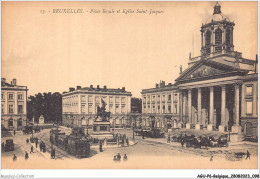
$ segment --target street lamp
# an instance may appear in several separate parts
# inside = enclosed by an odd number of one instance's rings
[[[135,121],[134,119],[132,125],[133,123],[133,141],[135,138],[134,135],[135,137],[134,133],[135,125]]]

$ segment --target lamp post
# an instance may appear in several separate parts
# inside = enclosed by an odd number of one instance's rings
[[[134,119],[132,125],[133,123],[133,141],[135,138],[134,132],[135,126],[135,121]]]

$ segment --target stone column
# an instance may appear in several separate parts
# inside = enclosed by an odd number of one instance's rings
[[[200,130],[203,129],[202,121],[201,112],[201,88],[196,89],[198,90],[198,96],[197,94],[198,98],[198,107],[197,105],[198,109],[198,116],[197,114],[198,119],[198,123],[196,125],[196,130]]]
[[[209,123],[207,127],[207,131],[208,130],[212,131],[213,129],[214,123],[213,125],[214,117],[214,87],[210,87],[210,100],[209,115]]]
[[[183,114],[183,104],[182,91],[179,91],[179,108],[180,122],[178,124],[179,126],[177,127],[181,128],[183,123],[184,123]]]
[[[241,126],[239,124],[239,117],[240,119],[239,114],[239,88],[240,88],[239,84],[235,84],[235,124],[236,125],[232,126],[232,132],[235,133],[241,133]]]
[[[192,115],[192,100],[191,102],[192,98],[191,94],[192,95],[191,93],[192,91],[191,90],[193,89],[188,89],[188,119],[189,121],[186,125],[186,129],[191,129],[191,123],[192,119],[191,121]]]
[[[186,115],[187,111],[187,98],[186,91],[183,95],[183,109],[182,107],[183,111],[183,117],[184,121],[183,121],[186,125],[187,119],[187,113]]]
[[[219,131],[221,132],[225,132],[226,130],[226,86],[224,85],[222,86],[221,99],[221,125],[219,127]]]

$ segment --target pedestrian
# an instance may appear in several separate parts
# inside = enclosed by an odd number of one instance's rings
[[[249,158],[250,160],[250,154],[248,150],[247,149],[247,153],[246,156],[247,154],[246,159],[248,159]]]
[[[41,140],[39,147],[40,145],[40,151],[42,151],[42,142]]]
[[[38,145],[38,141],[36,141],[35,143],[36,149]]]
[[[126,161],[128,159],[126,154],[124,154],[124,159],[122,160]]]
[[[31,149],[30,154],[33,153],[33,146],[31,146]]]
[[[26,151],[25,155],[25,159],[26,161],[29,157],[28,153]]]
[[[17,160],[17,156],[14,154],[13,155],[13,161],[16,161]]]
[[[53,150],[53,157],[55,160],[55,147]]]
[[[129,139],[127,137],[126,142],[127,146],[129,146]]]
[[[167,143],[170,143],[170,135],[168,135]]]
[[[184,139],[181,139],[181,144],[183,148],[185,141],[184,143]]]
[[[14,129],[14,134],[15,136],[16,132]]]
[[[141,132],[142,136],[142,139],[144,139],[144,133],[142,128]]]
[[[1,145],[3,151],[4,151],[5,145],[3,141]]]
[[[211,163],[213,160],[213,156],[211,156],[210,159]]]
[[[99,150],[101,152],[103,152],[102,147],[102,141],[100,141]]]
[[[117,161],[116,155],[115,157],[114,155],[113,161]]]
[[[121,156],[120,153],[118,153],[117,158],[118,162],[119,161],[121,160]]]

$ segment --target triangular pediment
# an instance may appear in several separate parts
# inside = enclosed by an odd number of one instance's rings
[[[196,80],[201,79],[212,78],[216,77],[220,75],[230,74],[233,72],[235,73],[241,70],[239,69],[234,66],[230,66],[220,63],[212,61],[202,60],[200,61],[189,68],[182,73],[176,80],[177,82],[179,81],[183,81]]]

